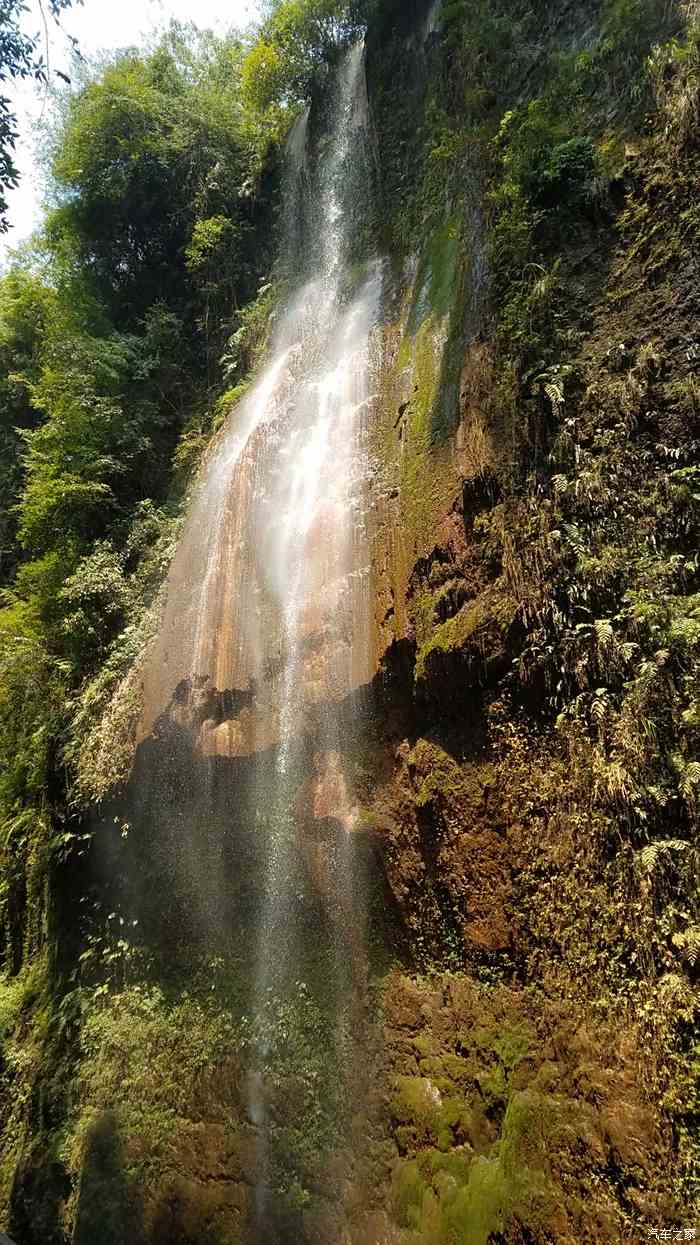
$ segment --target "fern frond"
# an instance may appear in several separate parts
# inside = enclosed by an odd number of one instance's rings
[[[563,385],[558,382],[549,382],[544,385],[544,392],[549,400],[555,413],[559,413],[564,405],[564,394]]]
[[[598,726],[602,726],[607,716],[609,708],[606,688],[596,690],[591,706],[591,718]]]
[[[610,648],[614,642],[614,631],[610,620],[606,619],[600,619],[594,621],[594,626],[598,645],[602,648]]]
[[[672,938],[672,943],[681,951],[691,968],[694,968],[700,960],[700,926],[691,926],[682,932],[675,933]]]
[[[698,789],[700,786],[700,762],[695,761],[691,761],[684,768],[680,776],[679,783],[679,789],[680,793],[687,802],[694,805],[696,801]]]
[[[700,960],[700,927],[692,926],[686,932],[686,941],[685,954],[690,966],[694,968]]]
[[[587,551],[587,546],[583,537],[578,527],[573,524],[565,524],[563,528],[567,540],[571,547],[578,557],[584,557]]]
[[[636,859],[642,871],[647,874],[653,873],[660,860],[666,857],[673,851],[683,851],[690,845],[684,840],[672,839],[657,842],[646,846],[636,854]]]

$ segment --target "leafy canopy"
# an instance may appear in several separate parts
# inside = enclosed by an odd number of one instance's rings
[[[89,273],[95,291],[117,323],[131,325],[158,300],[184,310],[191,294],[187,278],[188,250],[203,221],[217,217],[247,217],[250,208],[240,195],[246,164],[237,87],[241,50],[236,40],[217,41],[201,36],[193,49],[187,42],[177,27],[148,58],[124,52],[68,102],[64,121],[54,145],[52,167],[59,203],[47,222],[47,242],[68,273]],[[246,262],[234,251],[230,259],[241,276]]]
[[[242,93],[244,102],[254,115],[263,117],[278,108],[298,104],[309,97],[316,74],[337,56],[339,50],[363,34],[369,8],[366,0],[273,0],[267,6],[267,14],[257,40],[247,55],[242,68]]]

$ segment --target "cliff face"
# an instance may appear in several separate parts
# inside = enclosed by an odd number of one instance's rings
[[[689,866],[694,821],[692,717],[694,589],[688,563],[696,425],[687,397],[694,355],[694,269],[681,234],[694,211],[685,195],[694,178],[694,146],[674,131],[690,83],[674,51],[654,51],[647,72],[655,79],[658,112],[623,99],[612,52],[590,95],[578,97],[580,131],[565,147],[592,139],[608,164],[605,194],[558,182],[558,110],[570,107],[554,66],[595,62],[614,16],[604,7],[593,13],[548,10],[537,36],[539,67],[526,46],[515,49],[493,94],[514,83],[500,134],[486,156],[480,133],[450,147],[444,212],[433,215],[402,316],[387,334],[381,454],[388,476],[377,533],[378,619],[387,676],[409,718],[390,723],[381,792],[386,876],[419,961],[445,964],[445,975],[424,985],[396,976],[385,994],[391,1130],[401,1158],[393,1170],[393,1213],[414,1240],[621,1240],[674,1217],[673,1198],[693,1185],[692,1048],[694,911]],[[540,173],[524,172],[522,118],[535,129]],[[479,60],[499,57],[493,46],[470,63],[479,89]],[[545,64],[555,82],[532,83]],[[441,39],[455,32],[446,13]]]
[[[162,661],[136,669],[97,761],[109,773],[114,738],[127,756],[100,807],[84,813],[91,851],[53,868],[48,881],[59,952],[50,991],[42,993],[41,955],[2,997],[3,1167],[7,1226],[21,1245],[50,1242],[230,1243],[255,1239],[256,1100],[264,1099],[278,1196],[266,1222],[267,1240],[362,1245],[486,1245],[490,1242],[630,1242],[661,1228],[692,1226],[697,1168],[697,819],[698,755],[697,381],[699,29],[693,8],[647,4],[422,4],[383,3],[367,34],[366,170],[373,207],[356,240],[359,273],[372,246],[383,254],[381,313],[373,331],[362,427],[371,467],[362,496],[372,560],[363,626],[371,641],[341,687],[327,687],[328,645],[352,644],[341,616],[324,632],[313,610],[304,618],[305,670],[343,745],[319,757],[307,723],[294,771],[297,817],[308,839],[352,815],[357,847],[353,862],[368,909],[367,963],[320,855],[307,851],[307,896],[297,915],[300,987],[293,1002],[272,998],[251,1022],[249,938],[262,862],[259,801],[280,732],[271,691],[267,717],[260,708],[253,661],[217,671],[214,688],[177,687],[168,626],[179,616],[172,585],[160,641],[174,667],[161,688]],[[365,970],[370,984],[345,1047],[332,1034],[318,932],[341,942],[341,988],[352,994]],[[218,631],[236,631],[240,594],[256,560],[249,554],[217,575]],[[241,546],[246,461],[222,517],[225,550]],[[89,896],[106,918],[83,926],[76,914]],[[196,546],[186,538],[177,557],[196,578]],[[138,941],[117,923],[138,920]],[[82,962],[83,990],[69,979]]]

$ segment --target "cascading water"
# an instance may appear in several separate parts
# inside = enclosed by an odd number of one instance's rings
[[[428,38],[434,34],[437,30],[440,22],[443,0],[433,0],[428,11],[425,26],[425,37]]]
[[[253,900],[250,1009],[254,1037],[246,1091],[248,1115],[256,1130],[256,1200],[252,1241],[277,1240],[270,1201],[274,1179],[268,1075],[273,1052],[263,1022],[271,999],[297,992],[309,935],[300,912],[300,893],[311,891],[323,914],[324,948],[320,990],[333,1033],[331,1058],[347,1069],[349,1033],[361,1010],[365,973],[363,909],[352,856],[357,818],[345,757],[348,716],[357,717],[361,689],[371,681],[369,535],[367,527],[369,472],[367,441],[371,394],[370,342],[379,309],[381,278],[378,266],[368,265],[352,293],[348,260],[352,155],[366,117],[362,47],[347,55],[338,75],[325,146],[310,178],[307,166],[308,114],[304,114],[290,136],[286,215],[289,265],[305,250],[307,275],[277,319],[267,366],[232,414],[202,474],[170,576],[164,619],[144,681],[143,739],[187,735],[199,759],[196,771],[178,779],[187,808],[173,852],[194,893],[194,924],[212,927],[226,910],[226,897],[191,817],[201,823],[245,816],[221,791],[220,764],[248,765],[246,795],[261,877]]]

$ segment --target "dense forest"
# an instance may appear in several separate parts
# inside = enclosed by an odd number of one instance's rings
[[[152,44],[76,66],[75,81],[55,91],[45,139],[47,206],[41,231],[13,255],[0,283],[0,1225],[18,1245],[517,1245],[630,1243],[697,1228],[700,1169],[700,567],[698,559],[700,368],[700,8],[695,0],[269,0],[256,28],[222,37],[175,23]],[[351,306],[368,273],[380,272],[367,415],[370,673],[340,697],[314,691],[315,731],[331,717],[343,759],[366,901],[366,950],[360,952],[313,872],[299,913],[299,978],[254,1009],[249,984],[257,853],[252,802],[268,806],[273,744],[218,756],[212,780],[179,684],[143,727],[153,652],[186,601],[173,570],[199,490],[276,349],[323,223],[322,177],[342,180],[343,256],[337,306]],[[334,928],[346,947],[351,1036],[335,1049],[336,1016],[317,948]],[[342,168],[331,135],[348,52],[362,45],[362,84]],[[218,684],[206,720],[227,728],[263,696],[251,685]],[[31,49],[12,41],[17,5],[0,9],[1,63],[42,79]],[[266,1107],[266,1209],[256,1211],[257,1118],[249,1086],[261,1083]],[[215,922],[195,923],[197,862],[224,880]],[[12,118],[0,107],[0,189],[13,185]],[[186,877],[168,865],[183,834],[193,850]],[[344,815],[324,811],[319,835],[337,834]],[[299,760],[299,792],[313,783],[313,763]]]

